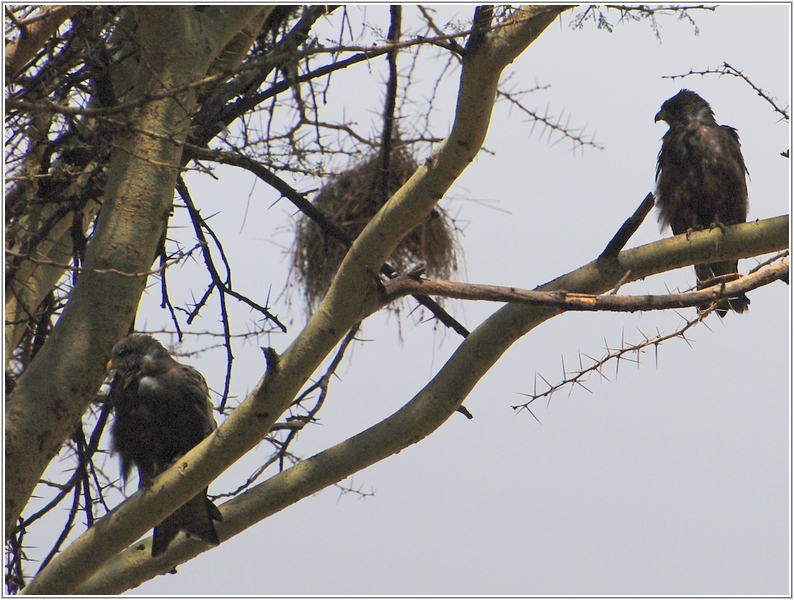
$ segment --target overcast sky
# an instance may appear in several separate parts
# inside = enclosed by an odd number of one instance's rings
[[[561,378],[561,362],[570,367],[611,347],[677,328],[682,320],[677,314],[567,314],[551,319],[516,343],[464,401],[474,420],[456,414],[431,437],[356,475],[349,484],[375,494],[362,498],[329,489],[310,497],[134,592],[150,594],[789,594],[790,534],[789,289],[778,283],[749,294],[753,305],[745,315],[713,316],[686,336],[641,354],[639,364],[606,365],[605,379],[537,403],[533,416],[511,410],[533,389],[536,372],[554,383]],[[458,280],[532,288],[593,260],[653,186],[656,158],[667,125],[653,122],[661,103],[686,86],[709,100],[719,123],[737,127],[749,172],[750,220],[788,213],[790,162],[779,154],[789,148],[789,128],[749,86],[735,78],[711,76],[671,80],[663,77],[731,64],[788,107],[790,83],[790,7],[723,5],[715,12],[692,12],[698,29],[673,17],[659,18],[661,44],[647,22],[617,24],[612,34],[589,23],[580,31],[568,27],[574,13],[565,13],[507,70],[516,89],[551,85],[524,99],[528,107],[567,117],[571,128],[585,128],[603,148],[572,151],[570,142],[549,143],[526,117],[502,102],[497,106],[483,151],[440,203],[465,228],[461,242],[466,264]],[[389,416],[421,389],[457,347],[461,339],[433,325],[382,313],[370,318],[334,383],[319,424],[303,432],[293,450],[306,458]],[[206,214],[222,211],[212,220],[236,269],[236,287],[259,301],[279,294],[286,279],[291,205],[243,171],[219,170],[220,182],[194,178],[192,191]],[[380,59],[331,80],[328,105],[356,121],[363,132],[376,131],[383,93]],[[258,344],[284,350],[305,321],[281,299],[272,308],[289,323],[290,332],[237,347],[233,391],[240,398],[255,385],[264,365]],[[624,287],[622,293],[660,293],[694,284],[694,269],[686,268]],[[445,135],[453,117],[458,72],[447,77],[431,119],[437,135]],[[262,444],[211,486],[213,494],[237,487],[270,450]],[[449,310],[471,330],[500,306],[486,303],[453,302]],[[223,387],[223,353],[206,353],[191,360],[217,391]],[[146,298],[137,327],[155,329],[166,322],[156,285]],[[654,211],[627,245],[633,247],[671,234],[659,230]],[[417,85],[431,85],[442,63],[427,54]],[[387,29],[387,6],[369,6],[365,18]],[[234,326],[241,332],[254,315],[236,309]],[[349,8],[354,29],[364,21],[364,8]],[[473,6],[438,9],[470,18]],[[317,187],[316,180],[293,180],[301,191]],[[219,328],[210,316],[194,329]],[[339,13],[328,24],[328,36],[338,29]],[[746,273],[756,261],[744,260],[739,269]],[[416,9],[408,7],[404,19],[415,19]]]

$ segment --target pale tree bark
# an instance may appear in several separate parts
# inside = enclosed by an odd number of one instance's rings
[[[190,91],[144,104],[129,114],[129,126],[116,133],[101,213],[96,232],[86,251],[85,268],[75,286],[69,304],[44,347],[27,368],[6,403],[6,535],[10,532],[34,487],[49,462],[79,422],[103,379],[103,367],[113,343],[127,333],[147,278],[139,274],[149,271],[169,214],[184,140],[195,101],[195,91]],[[182,87],[205,76],[214,63],[241,56],[239,35],[252,20],[256,30],[268,12],[262,7],[212,7],[201,13],[190,7],[157,7],[141,6],[134,9],[138,27],[139,63],[129,96],[131,100],[149,93]],[[229,56],[222,54],[230,41],[235,47]]]
[[[6,281],[5,367],[9,367],[13,354],[29,325],[29,316],[36,314],[42,302],[63,275],[66,266],[74,255],[72,226],[75,212],[68,212],[59,218],[59,203],[46,203],[38,209],[27,212],[16,226],[13,239],[7,243],[7,250],[17,253],[18,267]],[[119,24],[110,37],[109,45],[119,44],[119,61],[112,64],[110,74],[116,98],[120,104],[141,96],[140,90],[133,91],[139,68],[139,55],[128,32],[136,29],[137,17],[134,10],[130,8],[122,11]],[[53,117],[44,111],[37,118],[38,126],[31,127],[28,136],[34,149],[25,159],[26,177],[10,190],[7,204],[30,203],[36,193],[35,180],[46,144],[46,136],[40,133],[48,131],[43,122]],[[207,74],[215,74],[233,70],[244,58],[266,13],[262,12],[257,19],[250,21],[226,46],[214,60]],[[75,195],[85,186],[96,164],[92,160],[60,195],[64,197]],[[45,238],[37,243],[32,256],[27,257],[24,250],[45,222],[58,217]],[[101,203],[89,200],[81,209],[84,233],[100,210]],[[61,7],[59,11],[47,10],[35,26],[57,16],[68,17],[76,7]],[[83,129],[88,130],[96,126],[96,120],[88,116],[82,123]],[[93,97],[88,108],[101,108]],[[11,44],[6,53],[15,50],[16,45]]]
[[[71,233],[74,213],[70,212],[58,220],[45,239],[38,243],[34,257],[20,259],[20,265],[6,285],[5,320],[5,367],[8,368],[13,356],[13,352],[22,338],[28,325],[30,315],[35,315],[39,307],[64,274],[65,266],[71,261],[74,254],[73,239]],[[52,218],[57,209],[51,205],[46,205],[36,214],[30,214],[19,227],[32,232],[37,230],[45,220]],[[96,202],[88,202],[82,213],[83,231],[87,228],[98,213],[100,204]],[[78,187],[81,182],[77,181],[73,187]],[[18,249],[11,247],[12,252]]]
[[[527,6],[511,14],[505,22],[492,27],[489,8],[480,9],[463,56],[454,123],[448,136],[402,188],[393,195],[353,243],[320,307],[281,358],[268,353],[268,368],[250,394],[211,435],[148,486],[118,506],[56,556],[24,589],[25,594],[119,594],[210,549],[181,535],[161,558],[150,558],[150,541],[130,545],[214,479],[263,439],[352,326],[382,308],[387,299],[377,272],[403,237],[424,220],[480,150],[487,133],[501,72],[563,12],[568,6]],[[6,407],[7,450],[16,462],[7,472],[6,531],[11,529],[48,461],[75,426],[102,380],[102,369],[113,343],[124,335],[132,319],[168,217],[187,127],[195,104],[195,92],[188,91],[136,107],[129,126],[117,134],[99,222],[67,310],[40,352],[24,373]],[[449,418],[480,379],[515,341],[544,321],[560,313],[560,308],[507,304],[472,332],[428,385],[398,411],[380,423],[264,481],[220,506],[225,520],[217,526],[223,541],[294,503],[425,438]],[[268,12],[260,7],[210,7],[201,12],[189,7],[143,7],[134,8],[141,53],[128,98],[183,86],[214,72],[228,72],[242,59]],[[750,256],[787,247],[788,218],[662,241],[598,259],[538,289],[600,294],[619,284],[701,261]],[[39,443],[34,453],[24,446],[29,439]]]
[[[7,370],[14,352],[29,326],[29,315],[36,315],[42,302],[62,277],[74,254],[74,241],[72,231],[75,214],[71,211],[59,217],[60,203],[45,203],[37,209],[25,212],[13,232],[13,239],[7,240],[7,250],[16,253],[17,266],[12,275],[5,278],[5,366]],[[52,113],[42,112],[35,116],[27,135],[31,149],[25,157],[24,176],[8,191],[6,205],[32,205],[38,191],[35,184],[46,147],[48,126],[53,117]],[[123,102],[127,97],[133,85],[138,66],[137,55],[133,42],[125,32],[135,30],[135,15],[130,9],[122,12],[119,23],[109,42],[120,46],[119,54],[124,58],[113,64],[110,75],[117,100]],[[92,159],[59,195],[64,198],[76,195],[87,184],[92,172],[98,165]],[[81,233],[85,232],[100,210],[100,202],[89,200],[82,208],[82,224]],[[39,241],[28,257],[26,250],[44,223],[57,218],[43,240]],[[42,23],[58,15],[66,18],[78,7],[59,7],[65,10],[45,12]],[[12,42],[6,49],[6,62],[15,60],[10,54],[29,42],[23,35],[18,43]],[[54,172],[71,170],[71,166],[56,158]],[[92,129],[97,125],[93,119],[87,118],[80,123],[85,130]],[[97,107],[97,100],[93,97],[88,107]]]
[[[42,6],[39,11],[16,25],[24,32],[21,36],[7,45],[5,49],[5,77],[7,82],[9,78],[17,73],[44,45],[50,37],[79,7],[75,5],[67,6]]]
[[[366,430],[309,458],[255,486],[222,506],[224,521],[217,526],[220,537],[225,540],[301,500],[420,441],[432,433],[454,414],[471,390],[514,342],[545,321],[561,313],[559,309],[519,304],[508,304],[496,312],[470,334],[432,380],[397,412]],[[789,218],[785,216],[739,226],[727,243],[720,238],[720,252],[715,251],[717,237],[725,235],[718,229],[688,241],[685,236],[663,240],[623,252],[613,259],[597,260],[539,287],[538,291],[562,290],[592,294],[609,291],[620,281],[633,281],[674,268],[690,265],[693,260],[710,260],[751,256],[780,250],[788,246]],[[149,544],[137,544],[114,557],[74,592],[80,594],[116,594],[136,586],[210,549],[203,544],[181,538],[170,547],[167,555],[158,560],[150,559]],[[127,534],[125,523],[137,521],[150,506],[168,505],[173,495],[167,488],[182,474],[172,470],[161,477],[162,487],[145,495],[137,494],[114,511],[105,531],[92,529],[65,552],[72,553],[80,544],[83,561],[101,542],[101,537]],[[216,451],[211,443],[206,442],[184,457],[183,468],[191,468]],[[59,567],[64,570],[78,555],[71,556]],[[776,279],[789,271],[779,268]]]
[[[118,518],[115,510],[50,563],[26,588],[27,593],[71,592],[107,559],[125,548],[169,513],[169,507],[184,503],[262,439],[314,371],[352,325],[366,315],[378,293],[374,274],[402,237],[424,218],[476,155],[486,135],[500,74],[567,6],[531,6],[516,12],[507,26],[489,34],[486,23],[464,59],[455,120],[449,137],[372,221],[353,245],[319,310],[274,367],[262,378],[248,398],[227,418],[220,428],[181,460],[179,469],[169,469],[154,487],[137,494],[124,504],[132,506],[141,519]],[[126,261],[115,267],[127,272],[144,271],[154,256],[135,248],[128,234],[123,244],[118,238],[125,235],[124,218],[117,223],[105,225],[112,241],[106,255],[89,264],[94,268],[108,268],[109,259],[129,254],[138,257],[136,262]],[[117,320],[128,325],[135,306],[132,302],[115,308]],[[99,371],[111,343],[109,338],[89,361]],[[141,210],[162,221],[165,202],[153,208],[137,206],[131,213]],[[163,572],[173,567],[173,552],[160,563]],[[134,137],[145,146],[158,143],[151,136]],[[133,277],[121,283],[140,290],[142,284]],[[120,326],[106,337],[117,339],[123,331]],[[100,378],[98,372],[93,381],[95,390]],[[132,192],[129,201],[134,202],[138,194]],[[119,277],[112,278],[112,284],[118,285]],[[151,494],[156,487],[157,499]]]

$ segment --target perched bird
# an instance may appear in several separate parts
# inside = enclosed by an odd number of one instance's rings
[[[196,369],[177,362],[160,343],[149,335],[133,334],[121,340],[114,346],[108,368],[111,372],[109,396],[116,412],[112,428],[112,450],[120,456],[123,479],[126,483],[133,465],[138,468],[139,488],[149,485],[153,478],[166,469],[211,433],[216,428],[205,380]],[[222,521],[218,508],[208,499],[206,488],[154,528],[152,556],[156,557],[164,553],[180,529],[212,545],[218,545],[219,541],[213,521]]]
[[[747,189],[745,176],[747,172],[740,147],[739,136],[734,128],[717,124],[710,106],[704,99],[690,90],[684,89],[664,102],[654,121],[665,121],[670,127],[663,137],[656,173],[659,220],[663,227],[669,225],[675,235],[712,227],[746,222],[748,208]],[[738,260],[733,260],[695,266],[699,289],[731,279],[730,275],[738,274]],[[745,294],[718,303],[717,312],[722,318],[729,307],[740,314],[747,309],[750,302]]]

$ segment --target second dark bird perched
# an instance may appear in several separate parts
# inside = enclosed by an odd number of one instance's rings
[[[734,128],[716,123],[712,109],[704,99],[690,90],[683,89],[664,103],[654,119],[664,121],[670,126],[663,138],[656,171],[659,220],[663,227],[669,225],[675,235],[687,233],[691,231],[746,222],[748,209],[748,198],[746,182],[746,169],[737,132]],[[724,276],[738,273],[738,260],[733,260],[695,266],[699,289],[716,284],[715,277],[725,282]],[[750,300],[742,293],[739,297],[719,302],[716,311],[723,317],[729,308],[739,313],[747,310]]]
[[[149,485],[152,480],[205,438],[216,428],[205,380],[196,369],[177,362],[160,343],[149,335],[133,334],[121,340],[114,346],[108,367],[111,372],[110,399],[115,409],[115,419],[111,430],[113,451],[120,456],[123,477],[126,482],[133,466],[138,468],[140,488]],[[206,488],[155,527],[152,546],[152,557],[162,555],[181,529],[211,545],[220,544],[213,521],[222,521],[218,508],[208,499]]]

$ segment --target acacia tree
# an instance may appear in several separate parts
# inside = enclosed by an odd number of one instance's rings
[[[181,537],[162,558],[151,560],[146,546],[131,544],[264,439],[273,443],[276,473],[260,483],[246,482],[222,508],[221,539],[227,539],[293,503],[425,438],[458,410],[475,384],[514,342],[541,323],[567,310],[647,310],[694,306],[787,277],[788,261],[775,261],[747,277],[704,291],[656,297],[597,296],[629,282],[695,263],[762,255],[787,248],[788,220],[784,217],[675,238],[628,250],[622,248],[654,203],[648,197],[597,258],[588,264],[532,291],[429,280],[395,255],[405,237],[437,216],[437,203],[482,148],[497,93],[522,104],[499,86],[502,71],[569,7],[477,8],[466,26],[439,26],[426,11],[424,31],[409,35],[402,31],[400,7],[392,8],[389,31],[377,45],[324,45],[312,34],[317,21],[344,10],[332,7],[100,7],[14,8],[7,13],[6,75],[9,185],[6,202],[6,382],[6,537],[10,547],[7,584],[12,591],[23,587],[24,535],[39,514],[21,516],[49,464],[63,447],[72,451],[77,465],[46,510],[66,498],[74,502],[63,540],[79,512],[91,527],[67,548],[58,543],[26,591],[42,593],[103,593],[124,591],[208,549]],[[130,330],[147,280],[157,279],[177,330],[188,325],[217,293],[230,374],[232,330],[225,303],[241,301],[260,313],[268,328],[283,329],[283,322],[268,309],[266,299],[245,297],[234,289],[220,241],[195,206],[181,173],[190,168],[207,171],[212,162],[250,171],[296,205],[326,237],[347,248],[305,327],[281,354],[266,348],[267,368],[248,397],[232,410],[227,407],[229,375],[218,407],[226,416],[219,429],[157,480],[157,484],[110,510],[104,497],[117,483],[93,463],[111,407],[97,398],[112,345]],[[362,320],[407,295],[463,337],[458,349],[427,386],[389,418],[335,446],[290,466],[289,443],[303,425],[315,419],[325,397],[327,380]],[[395,124],[395,103],[401,84],[394,64],[399,53],[429,46],[443,49],[461,68],[453,125],[441,138],[425,130],[411,140]],[[378,211],[358,230],[346,229],[276,173],[314,174],[317,163],[351,151],[354,142],[372,150]],[[322,78],[381,55],[391,61],[382,128],[373,142],[347,124],[324,121],[321,110]],[[207,265],[207,289],[192,306],[172,306],[166,280],[168,268],[196,255]],[[470,333],[431,296],[509,302]],[[396,146],[432,147],[399,185],[390,185]],[[169,227],[176,194],[193,222],[196,245],[179,244]],[[555,122],[532,116],[580,144],[588,142]],[[313,385],[311,378],[338,347],[330,369]],[[319,388],[318,400],[307,410],[299,402]],[[337,145],[326,142],[329,130],[344,134]],[[89,410],[90,433],[85,435],[82,419]]]

